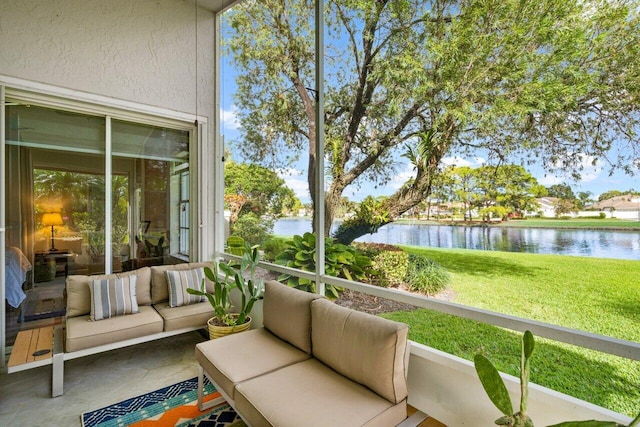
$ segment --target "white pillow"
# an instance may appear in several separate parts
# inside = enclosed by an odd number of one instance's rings
[[[202,267],[188,270],[166,270],[168,284],[169,302],[169,307],[176,307],[198,303],[206,300],[205,296],[192,295],[187,292],[188,288],[200,290],[205,270]]]
[[[136,294],[136,287],[137,275],[130,275],[125,277],[93,280],[90,286],[91,294],[91,304],[90,319],[95,321],[129,314],[138,313],[138,308]]]

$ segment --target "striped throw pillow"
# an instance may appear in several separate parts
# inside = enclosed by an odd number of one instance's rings
[[[204,274],[204,268],[198,268],[189,270],[170,270],[166,271],[168,283],[169,303],[169,307],[176,307],[198,303],[207,299],[203,296],[193,295],[187,292],[188,288],[200,290]]]
[[[99,279],[93,280],[90,287],[91,291],[91,304],[90,319],[96,321],[129,314],[138,313],[138,308],[136,294],[136,286],[137,276],[134,275],[117,278]]]

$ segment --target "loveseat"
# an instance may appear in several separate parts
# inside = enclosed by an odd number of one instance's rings
[[[107,275],[70,275],[66,281],[67,307],[65,345],[64,353],[71,353],[94,348],[101,348],[123,342],[139,340],[143,341],[147,338],[156,336],[161,339],[163,333],[168,333],[205,328],[207,320],[212,317],[214,313],[208,301],[198,301],[187,304],[176,295],[177,306],[171,307],[169,294],[170,288],[167,272],[190,272],[200,270],[211,263],[204,262],[146,267],[127,272]],[[99,295],[92,295],[91,287],[96,281],[109,282],[109,286],[120,285],[120,291],[125,290],[123,310],[116,315],[105,318],[101,311],[124,297],[111,295],[110,302],[106,302],[106,298],[96,301]],[[181,275],[177,274],[178,279],[197,281],[203,276]],[[137,313],[130,313],[133,309],[131,305],[137,306]],[[126,286],[133,286],[132,290]]]
[[[199,364],[199,403],[201,410],[218,402],[203,404],[202,387],[204,373],[212,381],[223,397],[250,426],[395,426],[406,418],[408,347],[407,342],[408,326],[403,324],[341,307],[320,296],[293,289],[274,281],[267,281],[265,285],[264,304],[264,327],[196,344],[195,357]]]

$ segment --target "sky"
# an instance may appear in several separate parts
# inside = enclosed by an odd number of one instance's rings
[[[576,195],[580,192],[592,192],[592,199],[597,199],[599,195],[607,191],[614,190],[624,191],[632,188],[640,191],[640,176],[632,177],[621,171],[617,172],[610,176],[608,170],[597,164],[593,166],[590,161],[585,161],[580,181],[576,181],[568,175],[564,176],[549,174],[540,164],[525,167],[538,181],[542,185],[546,187],[557,184],[569,184]],[[373,183],[363,183],[359,189],[353,188],[348,188],[343,195],[354,201],[360,201],[369,195],[379,196],[392,194],[414,175],[412,167],[403,157],[405,163],[398,165],[397,172],[387,185],[375,188]],[[306,178],[306,160],[302,160],[294,166],[277,171],[278,175],[285,180],[287,186],[292,189],[303,203],[308,203],[310,200]],[[226,93],[222,100],[221,122],[223,135],[227,141],[240,139],[240,131],[234,108],[230,84],[225,81]],[[443,164],[450,165],[476,167],[482,166],[487,160],[482,157],[469,157],[449,156],[442,159]]]
[[[557,184],[569,184],[576,195],[581,192],[592,192],[592,199],[596,200],[600,194],[612,190],[618,190],[623,191],[633,189],[640,191],[640,176],[630,176],[621,171],[617,171],[610,176],[608,168],[603,167],[602,162],[591,165],[591,158],[587,158],[584,162],[580,180],[576,181],[569,175],[556,175],[548,173],[541,165],[529,165],[525,168],[536,178],[541,185],[547,187]],[[221,103],[221,118],[222,133],[226,141],[238,141],[240,137],[239,123],[236,116],[236,109],[233,103],[233,96],[236,89],[235,78],[235,71],[230,63],[229,58],[223,57],[221,71],[222,78]],[[358,188],[348,187],[342,195],[353,201],[360,201],[369,195],[379,196],[392,194],[414,175],[412,167],[405,158],[398,158],[398,167],[391,181],[383,186],[376,186],[372,183],[364,183]],[[306,177],[306,156],[302,155],[303,159],[296,164],[276,172],[296,194],[299,199],[304,203],[310,202]],[[468,166],[473,168],[481,166],[487,161],[480,155],[465,157],[460,157],[453,154],[441,160],[445,165]]]

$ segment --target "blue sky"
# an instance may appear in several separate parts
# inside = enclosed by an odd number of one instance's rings
[[[530,165],[525,168],[537,179],[539,183],[547,187],[552,185],[565,183],[570,185],[576,195],[580,192],[587,191],[592,192],[592,198],[596,199],[601,193],[612,190],[624,191],[632,188],[640,192],[640,176],[627,176],[624,172],[618,171],[609,177],[609,169],[601,161],[593,166],[590,158],[585,158],[580,180],[576,181],[569,175],[564,176],[551,174],[545,171],[541,165]],[[221,117],[222,133],[227,141],[238,141],[240,137],[239,123],[236,118],[236,110],[232,100],[236,89],[235,78],[236,72],[231,65],[228,58],[223,57],[221,69],[222,80],[221,101]],[[399,158],[399,164],[393,178],[387,185],[375,187],[374,183],[362,183],[360,188],[347,188],[343,195],[354,201],[359,201],[369,195],[391,195],[407,180],[412,177],[413,173],[407,159]],[[277,171],[304,204],[310,201],[306,179],[306,156],[302,155],[303,160],[290,167]],[[486,160],[481,156],[460,157],[453,154],[443,159],[443,163],[450,165],[477,167],[482,165]],[[233,157],[238,160],[237,154],[233,152]],[[226,143],[227,148],[232,144]]]
[[[640,191],[640,177],[631,177],[620,171],[610,176],[608,170],[597,163],[593,167],[589,158],[584,163],[584,169],[581,174],[581,180],[576,182],[572,177],[549,174],[539,165],[527,166],[527,170],[537,179],[539,183],[547,187],[552,185],[565,183],[570,185],[576,195],[583,191],[590,191],[596,199],[601,193],[611,190],[619,190],[623,191],[632,188]],[[407,163],[398,165],[397,172],[391,182],[384,186],[375,188],[373,183],[363,183],[360,189],[348,188],[343,195],[351,200],[359,201],[369,195],[391,195],[407,180],[413,176],[412,166]],[[235,85],[225,79],[221,116],[222,131],[226,141],[239,140],[240,136],[239,125],[236,119],[235,108],[233,104],[232,89]],[[292,167],[278,171],[279,175],[305,204],[310,201],[306,179],[306,164],[304,160]],[[443,159],[443,163],[450,165],[480,167],[486,160],[482,157],[468,157],[450,156]]]

